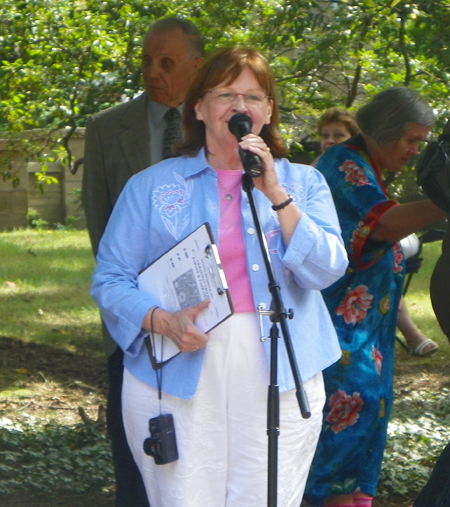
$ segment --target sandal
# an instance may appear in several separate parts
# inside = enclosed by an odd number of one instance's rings
[[[439,347],[436,343],[429,339],[427,339],[421,343],[415,348],[413,349],[409,348],[409,352],[415,356],[424,357],[428,356],[438,351]],[[424,351],[428,346],[428,350]]]

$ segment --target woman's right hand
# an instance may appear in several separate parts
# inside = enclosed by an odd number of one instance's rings
[[[204,301],[192,306],[176,312],[171,312],[158,308],[149,310],[144,318],[143,327],[146,331],[166,336],[172,340],[181,352],[193,352],[205,347],[209,339],[209,334],[202,333],[194,323],[195,317],[208,307],[210,301],[206,298]],[[153,311],[153,319],[150,318]],[[153,330],[151,326],[153,322]]]

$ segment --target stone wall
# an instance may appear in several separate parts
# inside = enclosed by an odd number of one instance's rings
[[[20,148],[21,146],[20,139],[12,141],[0,140],[0,158],[8,163],[10,173],[18,176],[19,184],[14,188],[11,179],[0,180],[0,230],[10,230],[27,226],[27,213],[29,208],[35,210],[41,219],[46,220],[52,228],[58,223],[64,224],[67,216],[79,217],[74,227],[82,229],[86,226],[84,215],[73,189],[81,189],[83,165],[79,165],[76,173],[72,174],[68,167],[58,163],[47,163],[47,175],[52,176],[58,180],[57,184],[45,185],[43,194],[39,188],[35,173],[40,172],[42,165],[36,162],[27,161]],[[69,145],[74,160],[82,158],[84,150],[84,128],[79,128],[70,140]],[[36,136],[39,132],[33,131],[24,135]],[[7,167],[3,163],[0,167],[1,174]]]
[[[27,164],[25,159],[19,149],[15,149],[9,145],[8,141],[0,140],[0,156],[4,159],[6,164],[3,170],[7,170],[19,178],[20,184],[14,187],[11,179],[0,178],[0,230],[10,230],[16,228],[24,227],[28,224],[26,218],[28,203],[28,185]]]

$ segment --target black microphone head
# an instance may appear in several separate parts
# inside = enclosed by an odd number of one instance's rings
[[[251,132],[252,124],[252,119],[247,115],[243,113],[237,113],[230,118],[229,123],[229,129],[233,135],[234,135],[240,140],[244,136]]]

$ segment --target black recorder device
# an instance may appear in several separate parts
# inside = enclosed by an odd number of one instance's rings
[[[156,465],[164,465],[178,460],[178,454],[173,416],[170,414],[162,414],[149,420],[149,427],[150,437],[144,440],[143,446],[144,452],[148,455],[153,457]]]

